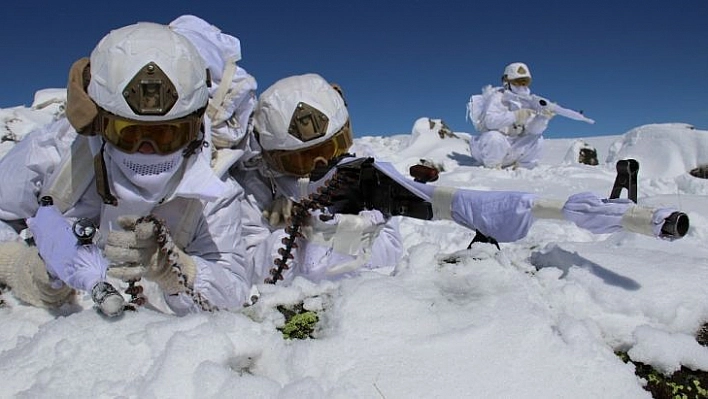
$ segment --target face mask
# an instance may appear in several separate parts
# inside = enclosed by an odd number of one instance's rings
[[[159,200],[167,195],[174,185],[170,184],[183,163],[184,157],[181,150],[168,155],[133,153],[129,154],[119,150],[111,144],[106,144],[106,153],[113,182],[116,189],[116,193],[125,197],[128,192],[132,196],[137,196],[147,201]]]
[[[527,86],[516,86],[512,84],[510,84],[510,90],[515,94],[523,96],[529,96],[530,94],[530,88]]]

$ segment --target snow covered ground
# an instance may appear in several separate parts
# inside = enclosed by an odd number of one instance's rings
[[[451,222],[404,219],[401,224],[407,256],[394,268],[369,271],[344,281],[315,284],[299,279],[291,287],[263,286],[259,303],[242,311],[174,317],[145,308],[108,321],[94,311],[88,294],[77,304],[52,312],[20,304],[8,291],[3,296],[8,306],[0,309],[0,397],[73,397],[414,398],[648,398],[632,364],[624,364],[613,352],[624,349],[634,359],[669,373],[683,366],[708,371],[708,349],[699,345],[692,336],[708,318],[708,181],[689,176],[687,171],[708,161],[708,132],[677,123],[640,126],[620,136],[589,137],[584,140],[598,149],[599,166],[580,165],[574,158],[580,143],[577,139],[547,139],[543,162],[533,170],[491,170],[471,166],[465,131],[443,139],[428,129],[427,117],[416,121],[411,134],[386,137],[362,137],[355,140],[355,152],[373,151],[379,159],[391,162],[403,173],[424,158],[444,168],[436,184],[479,189],[530,191],[555,200],[588,190],[608,197],[616,176],[615,162],[630,157],[639,160],[639,205],[676,207],[690,215],[691,226],[685,238],[671,242],[627,232],[596,236],[565,221],[538,220],[524,240],[501,245],[501,251],[486,243],[466,249],[475,234]],[[35,126],[45,124],[62,110],[58,102],[35,109],[20,107],[0,110],[0,136],[19,139]],[[307,308],[319,309],[320,320],[315,339],[285,341],[278,329],[284,318],[274,307],[304,302]],[[12,140],[0,143],[0,156],[13,145]],[[40,93],[36,106],[57,93]]]

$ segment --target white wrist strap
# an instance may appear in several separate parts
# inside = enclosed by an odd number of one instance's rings
[[[302,178],[298,178],[297,182],[298,190],[298,196],[299,194],[298,200],[302,200],[308,196],[308,190],[310,181],[309,177],[300,177]]]
[[[206,112],[212,121],[217,120],[224,121],[230,116],[226,115],[226,111],[223,106],[226,95],[232,83],[232,80],[237,68],[236,61],[237,61],[236,57],[230,57],[225,62],[221,80],[217,89],[211,99],[208,103]]]
[[[564,206],[565,202],[561,200],[547,199],[537,198],[534,202],[533,206],[531,210],[533,215],[535,219],[557,219],[561,220],[565,219],[562,211]]]
[[[652,219],[655,210],[647,207],[633,206],[626,211],[622,217],[621,224],[625,230],[650,236],[655,236],[652,226]]]
[[[452,216],[451,213],[453,196],[457,189],[452,187],[436,186],[431,197],[431,202],[433,214],[433,219],[438,220],[452,220]]]

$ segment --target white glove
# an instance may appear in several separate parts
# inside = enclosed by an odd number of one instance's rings
[[[378,210],[363,211],[356,215],[344,214],[336,214],[330,219],[324,221],[320,219],[322,212],[318,210],[312,212],[309,220],[301,226],[301,232],[303,237],[298,239],[295,246],[291,247],[290,254],[293,258],[289,263],[290,271],[284,273],[285,280],[289,280],[295,275],[302,275],[311,280],[317,281],[328,276],[338,275],[356,270],[368,261],[374,241],[385,224],[385,218]],[[282,259],[283,239],[289,237],[283,230],[279,230],[271,235],[268,240],[270,253],[265,259]]]
[[[515,111],[514,110],[515,116],[515,124],[518,125],[525,125],[529,118],[536,114],[533,110],[525,108],[522,108]]]
[[[109,317],[113,317],[120,316],[124,311],[126,303],[122,295],[110,284],[106,282],[99,282],[91,289],[91,296],[98,309],[104,314]]]
[[[30,247],[21,242],[12,241],[0,244],[0,282],[12,288],[12,292],[18,299],[35,306],[48,308],[57,307],[73,300],[75,291],[60,281],[54,279],[49,276],[44,262],[40,257],[36,247]]]
[[[117,222],[126,231],[109,231],[104,251],[106,257],[116,265],[108,269],[108,275],[128,281],[135,280],[144,277],[157,283],[166,294],[174,294],[192,289],[196,275],[196,265],[194,260],[175,245],[171,244],[170,249],[166,246],[161,249],[158,245],[157,239],[161,226],[152,221],[144,221],[137,223],[139,218],[135,216],[123,216],[118,218]],[[165,228],[164,236],[165,242],[172,243],[172,240]]]
[[[268,209],[263,211],[263,217],[268,220],[271,226],[275,227],[286,222],[291,218],[292,214],[293,202],[288,197],[280,196],[273,200]]]
[[[556,114],[550,108],[546,107],[545,107],[538,111],[538,115],[539,115],[549,120],[553,118]]]
[[[628,209],[636,206],[631,200],[618,198],[616,199],[602,199],[592,193],[585,192],[570,196],[563,207],[562,211],[565,219],[573,222],[580,227],[588,230],[596,234],[612,233],[623,229],[622,218]]]
[[[386,221],[382,213],[377,210],[363,210],[358,215],[344,214],[335,214],[333,219],[325,222],[319,219],[320,211],[313,212],[308,225],[303,227],[302,231],[303,235],[307,240],[323,245],[328,245],[332,247],[335,252],[345,255],[357,256],[362,248],[366,247],[370,247],[373,241],[376,237]]]
[[[32,234],[38,250],[50,275],[59,279],[73,288],[90,292],[94,285],[104,279],[108,263],[94,244],[79,245],[69,222],[58,210],[54,205],[41,206],[34,217],[27,220],[28,227]]]

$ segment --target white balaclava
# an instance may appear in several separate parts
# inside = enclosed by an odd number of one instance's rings
[[[530,90],[529,86],[517,86],[510,83],[509,82],[509,87],[511,91],[515,94],[522,96],[529,96],[530,94]]]
[[[133,153],[129,154],[121,151],[111,144],[106,142],[104,156],[106,167],[112,191],[118,200],[116,205],[103,205],[101,213],[100,231],[120,230],[120,226],[116,223],[119,216],[126,215],[145,216],[152,212],[155,207],[172,194],[180,182],[185,163],[182,151],[177,151],[172,154],[166,155]]]
[[[168,155],[135,153],[131,154],[121,151],[111,144],[107,142],[105,151],[107,168],[112,181],[112,185],[119,200],[131,202],[136,201],[155,204],[161,201],[173,191],[181,177],[181,173],[177,173],[184,162],[184,156],[181,150]]]

